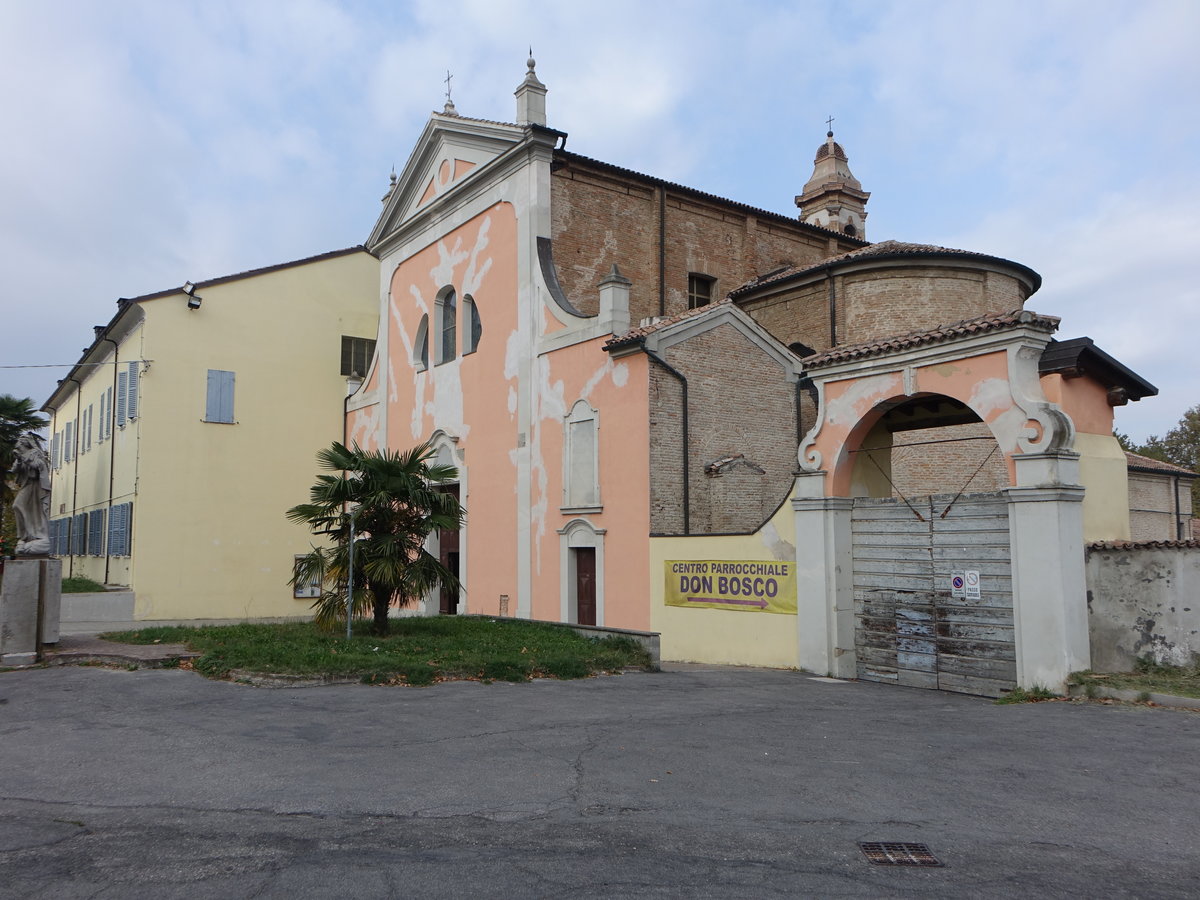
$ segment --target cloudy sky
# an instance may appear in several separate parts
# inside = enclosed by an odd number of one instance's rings
[[[377,0],[145,0],[0,0],[0,230],[0,391],[44,401],[68,365],[115,310],[114,300],[361,243],[375,222],[391,168],[401,169],[430,111],[443,105],[446,70],[453,72],[453,99],[461,115],[510,120],[530,43],[548,88],[549,124],[569,133],[569,149],[774,211],[795,215],[792,199],[808,178],[829,114],[855,174],[872,194],[868,235],[984,251],[1030,265],[1046,279],[1027,307],[1064,318],[1060,337],[1087,336],[1161,388],[1160,396],[1119,410],[1117,426],[1137,438],[1166,431],[1200,398],[1200,123],[1194,95],[1200,83],[1200,3],[1193,2],[842,0],[656,2],[617,0]]]

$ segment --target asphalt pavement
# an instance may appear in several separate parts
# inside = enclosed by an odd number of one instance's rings
[[[980,698],[863,683],[833,683],[790,671],[682,666],[667,671],[525,684],[445,683],[426,688],[342,686],[273,689],[207,680],[186,670],[61,667],[0,673],[0,898],[485,897],[655,898],[862,897],[1194,897],[1200,894],[1200,713],[1069,701],[1001,706]],[[859,843],[924,843],[940,868],[871,865]]]

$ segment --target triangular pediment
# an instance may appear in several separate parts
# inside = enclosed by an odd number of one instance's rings
[[[519,126],[435,113],[431,117],[396,182],[385,198],[383,211],[367,242],[368,248],[374,248],[403,226],[409,220],[434,204],[437,200],[477,174],[491,162],[521,141],[525,131]]]

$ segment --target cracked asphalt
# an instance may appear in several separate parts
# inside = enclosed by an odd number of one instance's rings
[[[61,668],[0,673],[0,898],[281,897],[688,897],[1192,897],[1200,895],[1200,713],[1081,702],[999,706],[978,698],[869,684],[821,682],[799,672],[682,666],[664,672],[523,685],[448,683],[422,689],[346,686],[272,690],[206,680],[188,671]],[[945,865],[941,868],[873,867],[858,849],[859,841],[923,842]]]

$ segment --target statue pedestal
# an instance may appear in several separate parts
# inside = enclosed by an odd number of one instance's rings
[[[15,559],[6,561],[0,595],[0,666],[22,666],[37,663],[42,644],[56,644],[59,639],[61,599],[61,561],[57,559]]]

